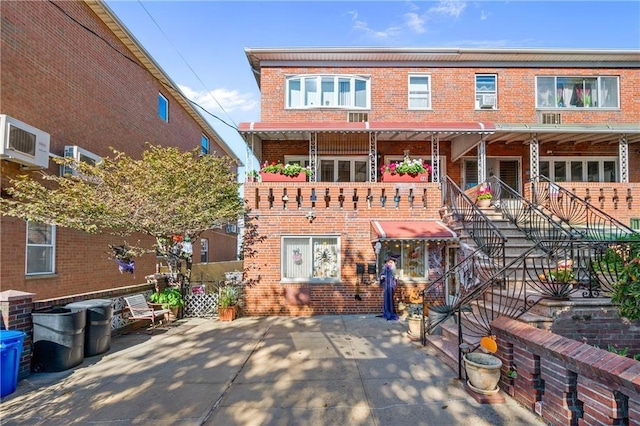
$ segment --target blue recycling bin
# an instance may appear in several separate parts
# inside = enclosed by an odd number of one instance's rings
[[[0,330],[0,398],[12,393],[16,390],[17,386],[20,361],[24,340],[26,334],[20,331],[8,330]]]

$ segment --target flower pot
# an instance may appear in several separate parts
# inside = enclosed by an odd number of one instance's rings
[[[218,307],[219,320],[222,321],[231,321],[235,320],[236,316],[236,306],[229,306],[229,307],[222,308],[224,307]]]
[[[480,199],[476,200],[476,205],[481,208],[485,208],[490,207],[491,203],[491,199]]]
[[[381,178],[383,182],[411,182],[424,183],[429,182],[429,173],[420,173],[414,176],[407,174],[392,174],[389,172],[384,172]]]
[[[407,317],[408,331],[408,335],[411,340],[421,340],[421,322],[422,324],[421,318]]]
[[[470,389],[475,392],[486,395],[492,395],[500,391],[498,385],[500,379],[502,362],[500,359],[492,355],[481,353],[466,353],[463,358],[467,380]]]
[[[306,173],[302,172],[295,176],[290,176],[277,173],[270,173],[260,172],[261,180],[263,182],[307,182],[307,177]]]

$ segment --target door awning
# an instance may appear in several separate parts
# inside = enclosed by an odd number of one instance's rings
[[[427,220],[417,221],[404,220],[400,221],[371,221],[371,242],[390,240],[422,240],[435,241],[458,240],[457,234],[449,228],[440,220]]]

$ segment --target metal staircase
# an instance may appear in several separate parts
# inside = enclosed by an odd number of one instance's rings
[[[491,322],[501,315],[527,322],[539,328],[551,328],[555,310],[565,309],[567,305],[596,306],[611,304],[608,295],[620,272],[619,260],[630,241],[640,242],[640,236],[602,212],[593,210],[578,198],[562,192],[563,202],[549,199],[549,184],[545,190],[539,185],[533,192],[535,201],[527,200],[498,179],[493,177],[486,184],[494,195],[491,208],[479,209],[468,196],[448,178],[444,182],[444,205],[441,213],[443,220],[459,232],[462,238],[455,265],[425,289],[423,296],[424,310],[422,341],[440,351],[453,369],[457,366],[461,375],[461,344],[476,350],[482,337],[491,335]]]

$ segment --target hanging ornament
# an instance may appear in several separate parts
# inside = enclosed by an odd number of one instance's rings
[[[294,249],[293,254],[293,258],[294,264],[299,265],[303,264],[302,255],[299,249]]]

